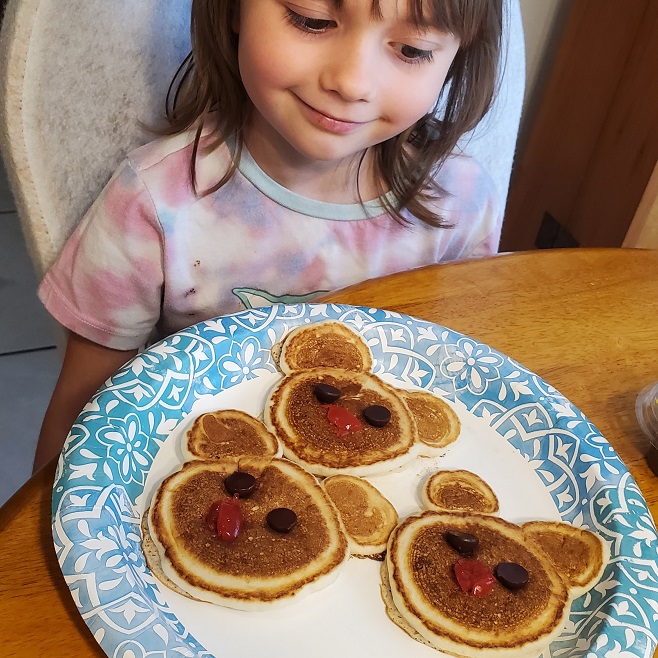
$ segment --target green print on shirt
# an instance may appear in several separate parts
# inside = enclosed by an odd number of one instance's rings
[[[306,302],[323,293],[329,292],[326,290],[320,290],[301,295],[293,295],[289,294],[275,295],[262,290],[249,288],[233,288],[232,292],[242,303],[246,309],[250,309],[275,304],[292,304]]]

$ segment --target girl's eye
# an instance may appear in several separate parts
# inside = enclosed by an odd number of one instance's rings
[[[430,50],[423,50],[407,45],[402,45],[399,49],[399,53],[404,61],[411,63],[431,62],[433,59],[433,52]]]
[[[295,12],[289,8],[286,8],[287,19],[293,26],[305,32],[312,33],[321,33],[336,25],[334,21],[326,19],[320,19],[304,16]]]

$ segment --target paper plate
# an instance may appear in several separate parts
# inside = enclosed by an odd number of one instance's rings
[[[76,421],[59,460],[53,494],[53,539],[61,569],[82,617],[107,656],[126,658],[177,656],[252,656],[267,653],[269,658],[394,656],[436,656],[440,653],[414,641],[388,620],[379,593],[378,562],[352,559],[333,585],[285,608],[263,612],[242,612],[185,599],[160,585],[147,568],[141,548],[140,520],[155,486],[178,465],[177,441],[195,416],[209,409],[235,407],[257,414],[268,389],[280,378],[270,350],[290,329],[301,324],[329,319],[344,321],[364,337],[374,356],[374,372],[401,388],[423,388],[445,397],[459,413],[463,426],[461,436],[444,457],[420,461],[411,469],[371,479],[392,500],[402,517],[419,509],[414,493],[423,477],[434,468],[466,468],[479,474],[492,486],[501,503],[500,516],[514,522],[554,518],[592,529],[608,543],[612,558],[600,582],[573,604],[568,625],[549,651],[552,657],[652,658],[658,630],[658,536],[641,492],[612,447],[580,411],[541,378],[486,345],[441,326],[385,310],[336,305],[298,304],[255,309],[197,324],[158,343],[128,362],[90,401]]]

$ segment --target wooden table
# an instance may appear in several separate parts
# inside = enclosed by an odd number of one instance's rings
[[[649,444],[637,425],[634,409],[635,396],[642,387],[658,379],[658,250],[562,250],[501,255],[488,259],[435,266],[359,284],[326,297],[332,301],[390,309],[445,325],[479,340],[513,358],[552,384],[590,419],[617,450],[641,488],[655,520],[658,516],[658,479],[649,469],[644,458]],[[34,476],[0,511],[0,656],[104,656],[76,609],[55,558],[50,531],[50,503],[55,464],[51,464]]]

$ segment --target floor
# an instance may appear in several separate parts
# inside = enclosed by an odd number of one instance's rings
[[[59,371],[60,355],[55,347],[54,328],[48,315],[42,307],[36,295],[38,281],[29,258],[13,199],[3,170],[0,165],[0,440],[0,506],[31,476],[33,456],[42,419]]]

